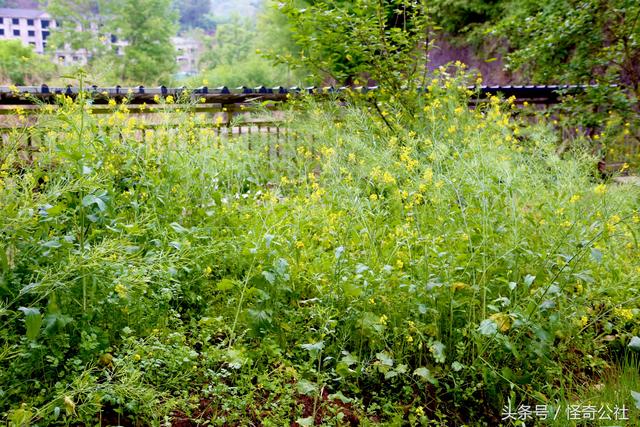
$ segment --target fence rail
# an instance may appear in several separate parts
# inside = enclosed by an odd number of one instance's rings
[[[195,100],[202,100],[209,104],[229,105],[260,101],[286,102],[291,96],[302,94],[321,95],[338,94],[349,91],[363,93],[377,90],[378,86],[340,87],[313,87],[301,88],[297,87],[287,88],[281,86],[269,88],[263,86],[255,88],[243,87],[232,89],[223,86],[215,89],[204,87],[190,89],[184,88],[169,88],[162,86],[158,88],[132,87],[123,87],[119,86],[103,88],[93,86],[83,90],[77,87],[51,87],[43,85],[40,86],[0,86],[0,105],[38,105],[38,103],[54,103],[57,95],[64,95],[74,98],[83,93],[90,95],[96,105],[105,104],[111,99],[119,101],[127,99],[129,104],[156,104],[161,99],[171,96],[177,101],[186,96]],[[594,88],[598,85],[522,85],[488,86],[469,86],[468,89],[478,94],[480,100],[499,93],[507,97],[514,97],[517,103],[527,102],[548,105],[558,103],[563,93],[575,94],[583,92],[589,88]],[[427,91],[421,87],[418,91]]]

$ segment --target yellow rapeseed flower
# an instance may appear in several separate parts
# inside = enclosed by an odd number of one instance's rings
[[[597,194],[600,195],[604,195],[607,191],[607,186],[604,184],[600,184],[596,186],[593,191]]]

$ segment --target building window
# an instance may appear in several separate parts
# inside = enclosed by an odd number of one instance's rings
[[[17,25],[19,25],[19,18],[12,18],[12,24]]]
[[[5,34],[5,33],[4,29],[0,29],[0,36],[4,36]]]
[[[31,37],[35,37],[35,31],[29,30],[28,32],[28,36]]]
[[[4,22],[4,18],[2,17],[0,17],[0,24],[3,24]]]
[[[13,35],[15,36],[19,36],[21,35],[20,30],[13,30]]]
[[[42,34],[43,40],[47,40],[48,36],[49,38],[50,33],[47,31],[43,31]]]
[[[32,19],[27,19],[27,25],[29,26],[33,26],[34,24],[34,20]]]
[[[48,28],[49,26],[49,20],[41,20],[41,27],[44,28]]]

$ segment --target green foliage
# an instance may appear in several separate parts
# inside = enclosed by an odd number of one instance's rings
[[[125,40],[129,43],[124,49],[124,55],[119,66],[119,73],[124,81],[131,81],[149,84],[153,82],[166,82],[176,68],[175,56],[176,56],[171,37],[176,35],[178,15],[172,7],[172,0],[119,0],[110,4],[117,13],[110,25],[118,29],[117,33],[121,39]]]
[[[186,30],[198,28],[205,30],[210,30],[215,29],[215,23],[210,14],[211,4],[210,0],[178,0],[174,2],[174,6],[178,9],[180,17],[180,22],[181,30]]]
[[[221,65],[230,65],[246,59],[253,54],[255,39],[256,37],[255,22],[249,19],[241,19],[236,16],[230,22],[218,25],[215,36],[215,46],[201,58],[201,64],[212,68]]]
[[[204,52],[200,59],[201,75],[193,80],[195,86],[202,84],[203,80],[215,86],[239,87],[244,85],[253,87],[258,86],[293,85],[298,76],[283,65],[275,65],[258,54],[266,42],[262,37],[265,23],[257,27],[254,19],[241,19],[237,16],[233,16],[226,22],[218,25],[215,37],[210,41],[205,36],[206,44],[214,47]]]
[[[141,1],[125,0],[106,1],[96,0],[69,1],[65,0],[54,0],[47,3],[47,10],[58,20],[62,22],[62,27],[52,30],[50,49],[58,49],[68,44],[73,49],[85,49],[90,53],[92,63],[100,71],[108,65],[111,74],[103,78],[138,84],[151,84],[159,82],[167,82],[175,69],[175,51],[170,38],[176,35],[178,27],[178,15],[170,0],[145,0]],[[127,43],[121,56],[117,45],[109,43],[112,35]]]
[[[54,65],[42,60],[33,50],[31,47],[24,46],[20,40],[0,40],[0,81],[10,84],[23,85],[30,83],[40,83],[53,75],[55,71]]]
[[[52,0],[45,3],[46,9],[59,23],[58,27],[51,30],[51,35],[48,41],[48,50],[53,51],[59,49],[64,49],[67,45],[73,50],[85,49],[95,57],[104,56],[108,51],[101,38],[106,37],[109,30],[106,26],[108,21],[108,2],[101,0]]]
[[[398,90],[405,79],[411,81],[426,65],[425,57],[429,38],[427,27],[429,22],[425,3],[421,1],[395,0],[381,2],[369,0],[347,1],[315,1],[307,6],[304,2],[289,0],[276,6],[288,19],[290,31],[299,51],[285,53],[273,52],[274,58],[278,61],[303,68],[312,72],[316,78],[328,78],[340,83],[349,82],[358,77],[366,76],[390,90]]]
[[[513,118],[514,105],[497,99],[469,111],[465,79],[443,74],[430,79],[430,93],[414,93],[412,103],[389,96],[363,95],[364,100],[293,100],[286,133],[222,139],[212,130],[200,126],[211,118],[173,112],[161,104],[157,114],[178,126],[148,130],[143,142],[139,124],[121,104],[108,117],[87,114],[84,100],[59,99],[62,108],[46,118],[42,134],[33,134],[41,148],[28,163],[13,148],[22,134],[17,130],[0,150],[0,414],[15,423],[48,425],[95,424],[99,413],[106,423],[153,425],[190,418],[226,425],[311,423],[336,424],[354,422],[469,424],[494,421],[507,400],[545,404],[602,381],[638,335],[638,243],[640,220],[638,188],[593,181],[592,158],[577,150],[559,158],[551,129]],[[632,405],[630,391],[607,403]],[[629,379],[629,390],[637,390],[635,379]],[[381,113],[372,115],[374,99]]]

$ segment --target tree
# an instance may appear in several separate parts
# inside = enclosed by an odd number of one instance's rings
[[[119,0],[110,2],[110,9],[114,20],[110,24],[120,39],[125,40],[127,44],[124,49],[124,55],[119,60],[119,73],[123,80],[149,84],[155,82],[166,81],[176,69],[176,53],[171,38],[177,34],[178,24],[178,16],[177,11],[173,9],[171,0]]]
[[[38,79],[40,84],[52,76],[55,66],[47,61],[41,61],[38,56],[31,47],[24,46],[20,40],[0,40],[0,82],[13,83],[11,84],[22,85],[33,82]]]
[[[48,43],[48,49],[53,51],[68,48],[75,50],[85,49],[91,58],[98,58],[107,52],[107,47],[105,43],[105,33],[108,14],[108,1],[104,0],[51,0],[47,1],[41,0],[46,6],[47,12],[56,19],[58,26],[52,30]]]
[[[51,48],[56,49],[68,46],[72,49],[87,49],[90,57],[90,64],[103,63],[115,64],[115,73],[120,81],[147,84],[167,80],[176,68],[175,53],[171,38],[177,31],[178,14],[172,5],[172,0],[50,0],[47,5],[47,10],[61,25],[52,31]],[[119,52],[119,46],[112,44],[113,40],[122,40],[124,44],[123,52]]]
[[[181,30],[185,30],[199,28],[208,31],[215,29],[215,24],[210,14],[211,4],[210,0],[174,0],[175,7],[179,10]]]
[[[232,64],[245,59],[255,51],[254,44],[257,35],[254,22],[249,19],[242,19],[236,15],[229,22],[218,25],[214,39],[214,48],[205,53],[201,59],[201,64],[210,67],[215,67],[219,65]]]
[[[275,55],[275,59],[290,64],[305,67],[322,79],[330,79],[340,83],[349,83],[355,78],[366,76],[392,90],[416,83],[410,80],[416,76],[416,70],[421,77],[426,66],[425,57],[429,39],[427,10],[425,1],[407,0],[332,0],[308,1],[290,0],[276,6],[287,17],[293,40],[299,50]]]

